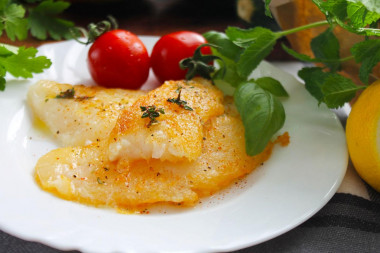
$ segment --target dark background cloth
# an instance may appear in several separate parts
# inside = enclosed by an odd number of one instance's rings
[[[257,245],[236,251],[236,253],[247,253],[252,252],[265,253],[280,252],[291,253],[347,252],[380,252],[380,194],[367,187],[371,200],[368,200],[361,197],[345,193],[336,193],[330,201],[316,214],[304,223],[290,231],[273,239]],[[77,253],[80,251],[61,251],[36,242],[31,242],[19,239],[0,230],[0,253],[61,253],[66,252],[73,253]]]

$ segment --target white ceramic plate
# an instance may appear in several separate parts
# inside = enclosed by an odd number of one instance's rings
[[[91,82],[85,63],[87,47],[72,41],[49,44],[40,47],[40,53],[52,59],[53,65],[49,70],[28,81],[15,80],[10,78],[5,92],[0,93],[0,113],[1,117],[0,132],[0,172],[1,176],[0,191],[0,229],[26,240],[37,241],[63,250],[76,249],[86,252],[210,252],[231,251],[257,244],[275,237],[288,231],[308,219],[326,204],[336,191],[342,180],[347,166],[348,157],[343,129],[335,114],[323,106],[318,106],[316,102],[293,76],[265,62],[252,74],[256,76],[269,75],[280,80],[290,94],[290,98],[283,100],[287,116],[285,125],[281,132],[288,131],[291,137],[290,145],[286,148],[276,147],[270,160],[238,184],[210,198],[204,199],[201,204],[193,208],[171,210],[164,207],[147,215],[129,215],[117,213],[113,210],[95,208],[57,198],[39,188],[33,177],[33,168],[38,158],[56,146],[50,138],[34,129],[32,119],[25,101],[25,96],[29,85],[38,79],[45,78],[61,82],[90,84]],[[157,38],[141,37],[150,50]],[[149,83],[153,84],[156,82],[152,76]]]

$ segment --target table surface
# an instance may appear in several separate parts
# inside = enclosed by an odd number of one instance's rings
[[[358,178],[350,163],[347,174],[339,191],[323,209],[303,224],[289,232],[274,239],[247,249],[243,249],[237,252],[338,252],[342,251],[349,252],[380,252],[380,196]],[[101,21],[111,14],[118,20],[119,27],[129,30],[138,35],[154,35],[159,36],[179,30],[189,30],[201,33],[211,30],[223,31],[229,26],[235,26],[246,28],[250,26],[236,15],[235,1],[219,0],[177,0],[107,1],[96,1],[92,3],[82,0],[80,1],[72,1],[71,7],[64,13],[64,17],[75,22],[79,26],[86,26],[91,22]],[[62,252],[41,244],[22,240],[0,231],[0,252]],[[3,34],[0,38],[0,42],[9,44],[31,46],[35,47],[52,41],[40,41],[30,37],[24,41],[11,41]],[[272,61],[286,61],[293,60],[283,52],[278,44],[267,60]],[[287,43],[285,38],[280,43]]]

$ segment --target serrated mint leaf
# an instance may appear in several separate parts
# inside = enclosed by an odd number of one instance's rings
[[[246,82],[239,85],[234,94],[234,98],[236,106],[241,116],[245,130],[246,153],[251,156],[257,155],[263,151],[268,143],[276,132],[281,129],[285,121],[285,112],[282,104],[275,96],[259,87],[255,82]]]
[[[50,67],[51,61],[44,56],[40,56],[36,57],[37,49],[30,47],[31,48],[20,47],[17,54],[5,55],[0,55],[0,65],[8,72],[15,77],[31,78],[33,73],[40,73],[46,68]],[[3,52],[5,47],[2,48],[0,47]]]
[[[326,15],[327,20],[332,20],[336,18],[340,20],[345,20],[347,16],[347,1],[345,0],[326,0],[328,1],[322,0],[313,0],[314,4]]]
[[[44,40],[50,35],[52,39],[59,40],[63,38],[68,39],[72,37],[70,32],[70,28],[74,26],[74,23],[57,17],[57,16],[70,6],[70,3],[62,1],[58,1],[54,2],[53,0],[47,0],[42,2],[36,7],[32,9],[30,13],[28,18],[32,35],[39,39]]]
[[[247,31],[247,37],[251,37],[252,42],[245,50],[241,55],[238,63],[238,67],[239,75],[243,78],[247,78],[251,73],[259,64],[265,57],[269,55],[273,48],[278,38],[277,35],[268,29],[260,27],[256,27]],[[243,37],[233,37],[234,42],[239,40],[244,39]]]
[[[340,0],[312,0],[318,7],[326,16],[326,18],[331,24],[335,23],[339,25],[343,28],[349,31],[360,35],[373,36],[380,36],[380,29],[377,29],[369,27],[360,27],[356,26],[353,22],[348,19],[347,9],[349,3],[354,1]],[[351,12],[355,19],[360,19],[360,14],[355,15]],[[367,0],[370,1],[379,1],[377,0]],[[370,20],[374,17],[369,17]],[[363,3],[366,1],[362,1]]]
[[[11,5],[6,5],[2,11],[0,11],[0,19],[3,24],[2,23],[2,28],[6,31],[8,38],[12,40],[12,41],[17,40],[15,39],[21,40],[25,39],[27,36],[27,29],[28,31],[27,20],[24,18],[25,14],[25,10],[22,5],[14,4],[9,4]]]
[[[369,11],[373,12],[380,13],[380,5],[378,0],[350,0],[350,2],[355,2],[363,4]]]
[[[284,44],[281,44],[282,47],[288,54],[301,61],[308,62],[322,62],[320,61],[319,61],[314,58],[312,58],[307,55],[301,54],[288,47]]]
[[[351,52],[355,57],[356,62],[361,63],[361,65],[359,71],[359,77],[362,82],[366,84],[368,84],[369,75],[370,75],[373,69],[380,61],[380,40],[378,39],[373,39],[371,40],[367,40],[357,43],[351,48]]]
[[[208,32],[203,34],[208,43],[218,46],[217,51],[223,56],[235,61],[238,61],[242,52],[243,52],[243,48],[240,47],[236,45],[223,33],[214,31],[213,31]]]
[[[325,72],[321,69],[323,68],[316,67],[313,67],[309,68],[304,68],[299,71],[298,74],[299,77],[304,80],[305,84],[305,87],[310,94],[315,98],[316,98],[319,103],[323,102],[324,98],[324,96],[322,92],[322,86],[324,83],[328,75],[329,74]]]
[[[349,23],[355,27],[364,27],[377,21],[380,19],[380,14],[378,13],[369,11],[362,3],[358,2],[350,2],[348,3],[347,12],[348,16],[351,22]]]
[[[346,103],[351,101],[355,96],[358,90],[365,88],[366,87],[356,85],[351,79],[342,76],[336,73],[329,73],[324,83],[321,88],[324,96],[324,101],[329,108],[338,108],[342,106]]]
[[[334,72],[340,69],[341,65],[339,61],[340,56],[339,55],[339,50],[340,48],[339,41],[334,34],[331,28],[329,28],[310,41],[311,48],[316,58],[330,60],[328,61],[322,62],[327,66]]]
[[[279,81],[273,78],[269,77],[262,77],[255,80],[253,81],[263,89],[278,97],[289,97],[289,95],[285,89]]]

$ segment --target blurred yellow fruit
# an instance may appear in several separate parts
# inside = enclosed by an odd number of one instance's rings
[[[362,179],[380,193],[380,112],[380,80],[378,80],[365,89],[359,97],[353,106],[346,125],[346,137],[350,156],[355,168]]]

